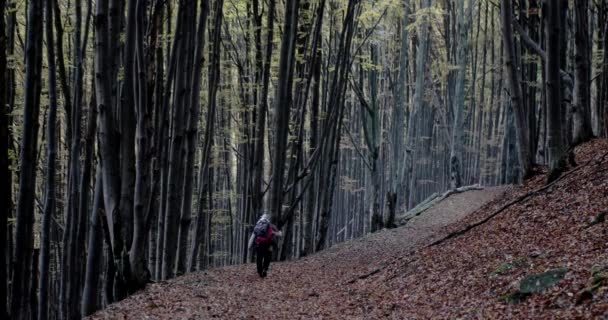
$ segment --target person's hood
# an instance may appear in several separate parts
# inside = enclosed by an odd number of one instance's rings
[[[270,215],[266,213],[265,213],[261,216],[260,220],[266,220],[270,221]]]

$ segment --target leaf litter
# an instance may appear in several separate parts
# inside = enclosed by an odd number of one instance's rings
[[[537,168],[539,174],[517,187],[495,187],[452,195],[400,228],[382,231],[363,238],[339,244],[325,251],[296,261],[273,263],[267,279],[259,279],[252,264],[232,266],[188,274],[170,281],[151,284],[144,290],[93,315],[91,319],[349,319],[511,318],[522,319],[555,318],[567,319],[578,318],[608,318],[608,281],[605,276],[608,269],[608,229],[605,221],[598,219],[608,207],[608,141],[597,139],[575,148],[577,167],[568,169],[577,171],[567,175],[551,187],[510,206],[495,216],[489,217],[504,205],[546,185],[546,168]],[[518,296],[514,304],[504,298],[518,291],[523,280],[559,270],[559,275],[545,288]],[[429,245],[488,218],[487,222],[433,246]]]

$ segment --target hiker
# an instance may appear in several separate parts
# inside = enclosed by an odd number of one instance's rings
[[[278,248],[277,244],[278,238],[282,236],[282,232],[278,230],[276,226],[271,223],[269,214],[264,213],[255,225],[253,232],[249,240],[248,247],[251,253],[253,247],[255,250],[257,271],[261,278],[267,277],[267,273],[272,257],[272,249],[277,250]]]

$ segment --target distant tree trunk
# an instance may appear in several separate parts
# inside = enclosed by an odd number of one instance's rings
[[[28,319],[34,316],[31,312],[31,305],[35,302],[31,300],[30,291],[32,287],[32,266],[34,243],[33,233],[34,217],[34,208],[36,193],[36,161],[37,155],[41,83],[42,45],[42,37],[43,33],[42,24],[42,0],[29,0],[28,5],[28,16],[26,30],[25,72],[23,118],[23,127],[21,141],[19,187],[17,210],[17,221],[15,239],[15,247],[13,264],[11,314],[12,319]]]
[[[540,120],[541,116],[539,111],[537,100],[537,95],[538,89],[533,85],[529,85],[527,91],[527,107],[530,132],[531,153],[534,160],[538,151],[540,124]],[[535,42],[539,43],[539,34],[542,29],[540,23],[540,5],[538,0],[529,0],[528,15],[528,22],[527,24],[530,36]],[[528,81],[532,84],[536,84],[538,81],[538,64],[535,60],[528,63],[527,71]]]
[[[465,86],[467,63],[469,26],[472,15],[473,1],[469,1],[466,14],[464,7],[464,0],[460,0],[458,11],[459,37],[457,55],[458,72],[457,74],[453,104],[454,120],[452,130],[452,140],[450,152],[450,187],[454,189],[462,186],[462,178],[463,150],[465,142],[463,139],[463,122],[465,102]]]
[[[56,133],[57,111],[56,81],[55,54],[54,45],[52,0],[45,0],[45,28],[47,55],[48,74],[49,106],[47,125],[46,163],[45,184],[45,196],[44,209],[41,226],[40,247],[39,276],[39,298],[38,319],[43,320],[49,318],[49,305],[48,301],[50,281],[50,243],[51,221],[55,212],[56,194],[55,190],[56,178],[56,168],[55,164],[57,156],[57,140]]]
[[[373,197],[371,205],[371,232],[375,232],[383,228],[384,220],[382,216],[380,202],[381,193],[380,189],[381,185],[381,180],[379,164],[380,150],[380,113],[378,103],[378,76],[375,68],[378,63],[378,59],[377,46],[373,44],[370,47],[370,60],[373,66],[368,72],[370,99],[369,105],[364,105],[362,109],[363,114],[362,118],[366,144],[370,153],[372,185],[373,191]]]
[[[320,101],[322,54],[322,50],[320,48],[313,52],[315,61],[312,67],[314,85],[312,90],[310,124],[309,155],[310,158],[314,156],[319,144],[319,107]],[[304,255],[311,254],[314,250],[314,233],[313,228],[315,217],[315,208],[316,188],[312,187],[308,189],[306,213],[304,224],[304,235],[303,239],[304,245]],[[316,28],[318,28],[317,34],[315,35],[317,43],[321,43],[321,36],[322,18],[318,18],[318,24]],[[324,0],[317,9],[317,17],[323,17],[324,10],[326,1]],[[313,170],[310,177],[312,186],[315,186],[318,180],[317,172]]]
[[[391,129],[392,157],[390,163],[392,170],[392,183],[390,189],[389,196],[394,198],[395,203],[390,208],[394,211],[389,210],[389,217],[395,215],[394,210],[400,207],[401,203],[404,203],[403,186],[403,181],[404,157],[405,151],[403,146],[405,137],[403,128],[407,125],[404,121],[405,112],[408,107],[406,95],[406,87],[408,80],[408,71],[407,67],[409,58],[408,51],[408,40],[409,10],[411,5],[408,0],[404,5],[404,11],[401,26],[401,44],[399,52],[399,72],[396,86],[393,109],[393,113]],[[385,224],[389,226],[394,223],[388,219]]]
[[[591,124],[590,78],[591,70],[590,52],[591,47],[588,22],[589,18],[588,1],[576,1],[574,13],[575,19],[575,82],[573,108],[573,144],[576,145],[589,140],[593,135]]]
[[[510,86],[510,92],[512,105],[515,117],[515,122],[517,134],[517,139],[519,146],[518,156],[521,168],[521,174],[524,179],[532,175],[533,156],[530,151],[529,130],[529,126],[523,98],[517,63],[515,59],[515,50],[512,23],[512,9],[510,0],[501,0],[501,17],[505,55],[505,67],[507,75],[507,79]]]
[[[8,104],[8,94],[7,49],[8,38],[6,36],[5,14],[6,0],[0,0],[0,194],[4,195],[0,198],[0,236],[0,250],[2,253],[0,263],[0,298],[0,317],[8,320],[7,303],[8,291],[7,293],[8,264],[7,257],[8,249],[7,245],[8,231],[8,218],[12,210],[12,198],[11,194],[12,184],[9,155],[9,130],[10,126]]]
[[[415,75],[416,77],[414,87],[413,105],[411,109],[410,117],[408,120],[408,135],[407,137],[409,153],[406,159],[406,167],[408,187],[406,193],[408,200],[407,207],[410,207],[417,201],[416,194],[417,173],[413,171],[414,163],[420,155],[421,146],[416,140],[420,138],[419,127],[423,126],[422,120],[424,117],[425,109],[430,108],[424,99],[425,91],[425,79],[427,71],[426,63],[427,59],[429,37],[428,26],[428,19],[424,17],[419,29],[417,38],[419,45],[416,52]],[[428,8],[430,2],[426,0],[421,3],[421,9]],[[425,144],[431,143],[426,140]]]
[[[560,175],[564,165],[563,152],[564,154],[564,143],[561,114],[561,110],[560,61],[560,49],[562,32],[560,20],[560,4],[550,1],[545,4],[547,7],[547,15],[545,29],[547,36],[547,59],[546,63],[547,99],[547,118],[548,122],[547,129],[548,148],[549,156],[549,183]]]

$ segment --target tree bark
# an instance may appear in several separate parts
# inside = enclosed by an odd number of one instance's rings
[[[199,142],[198,131],[200,101],[200,80],[204,57],[204,38],[209,8],[209,0],[203,0],[200,5],[199,20],[195,48],[195,54],[192,78],[193,88],[190,99],[190,109],[189,130],[187,134],[188,144],[187,167],[186,172],[193,172],[197,142]],[[191,222],[192,202],[192,190],[194,174],[186,174],[184,185],[184,198],[181,210],[181,220],[179,237],[178,242],[179,258],[178,256],[177,273],[182,274],[188,271],[187,265],[188,261],[188,236]],[[208,116],[207,125],[205,133],[205,146],[210,139],[210,135],[213,131],[213,121],[215,110],[208,109]],[[219,43],[219,39],[221,22],[221,9],[217,10],[214,32],[218,34],[212,39],[215,43]],[[202,167],[208,167],[210,147],[204,147]],[[217,79],[210,79],[210,86],[217,86]],[[215,109],[215,102],[208,104]],[[214,44],[214,49],[219,50],[219,46]],[[217,69],[214,65],[214,72],[220,72]],[[223,6],[223,1],[217,3]],[[206,170],[202,168],[199,170]]]
[[[57,156],[57,138],[55,132],[55,125],[57,121],[57,82],[55,72],[55,52],[53,36],[53,21],[52,0],[45,0],[45,29],[46,41],[49,89],[49,109],[47,123],[47,127],[46,162],[44,212],[42,218],[42,224],[40,230],[40,261],[38,265],[40,268],[40,279],[38,298],[39,303],[38,310],[38,320],[48,319],[49,305],[48,301],[50,280],[50,244],[51,220],[55,212],[55,163]]]
[[[450,153],[450,186],[453,190],[462,186],[462,172],[464,140],[463,139],[463,122],[465,102],[465,85],[467,64],[468,60],[467,55],[469,50],[468,39],[470,20],[472,16],[473,1],[468,2],[467,12],[465,14],[464,0],[461,0],[458,10],[459,37],[457,53],[457,61],[458,67],[453,104],[454,120],[452,128],[452,137]]]
[[[270,205],[272,221],[277,222],[282,221],[283,185],[284,181],[286,156],[289,128],[290,110],[292,106],[292,91],[295,50],[295,43],[297,35],[299,0],[287,0],[285,6],[286,13],[285,18],[284,31],[279,60],[279,71],[277,88],[274,102],[275,130],[275,148],[273,156],[273,173],[271,185]]]
[[[101,265],[103,256],[102,221],[104,214],[101,212],[104,210],[103,203],[103,197],[101,168],[97,167],[95,190],[93,205],[90,217],[90,225],[88,239],[88,246],[84,286],[82,295],[81,308],[81,312],[82,316],[88,316],[92,314],[101,307],[98,303],[98,297],[100,293],[99,288],[101,276]]]
[[[0,257],[0,298],[0,317],[8,319],[7,304],[8,293],[7,291],[8,263],[7,258],[8,248],[7,244],[8,232],[8,218],[12,210],[12,198],[11,194],[12,184],[9,155],[9,130],[10,126],[8,104],[8,93],[7,50],[8,37],[6,37],[5,11],[6,7],[6,0],[0,0],[0,32],[0,192],[3,196],[0,200],[0,235],[0,251],[4,253]]]
[[[99,0],[96,5],[95,18],[95,33],[96,37],[94,61],[95,75],[95,85],[99,123],[98,141],[99,147],[99,161],[102,174],[104,206],[106,217],[108,248],[112,253],[108,256],[110,269],[113,273],[117,264],[121,258],[120,253],[123,249],[123,240],[121,234],[120,191],[120,168],[117,131],[115,117],[113,113],[111,77],[112,69],[111,65],[110,36],[108,8],[108,0]],[[113,286],[114,274],[107,274],[106,280],[110,281],[109,285]],[[111,287],[105,289],[112,291]],[[114,300],[112,295],[110,300]]]
[[[588,1],[577,1],[575,4],[574,16],[575,24],[575,68],[574,72],[575,82],[573,108],[573,145],[577,145],[590,139],[593,135],[591,124],[590,77],[591,66],[590,55],[591,45],[589,33],[589,26],[588,22],[589,18]]]
[[[49,318],[49,301],[48,303],[50,280],[50,243],[51,221],[55,213],[56,193],[55,191],[56,177],[57,139],[56,134],[57,110],[56,81],[56,71],[53,26],[53,15],[52,6],[53,0],[45,0],[45,30],[47,54],[48,76],[49,106],[47,125],[46,163],[45,184],[45,198],[44,209],[41,226],[40,247],[39,276],[39,305],[37,319],[42,320]]]
[[[549,183],[561,175],[564,164],[563,154],[564,152],[564,141],[562,125],[563,123],[561,107],[562,100],[560,83],[561,81],[559,72],[560,68],[560,57],[562,25],[560,21],[561,17],[560,12],[560,3],[546,2],[546,7],[548,15],[545,22],[545,31],[547,35],[547,59],[546,63],[547,99],[547,105],[548,109],[547,114],[547,131],[549,159]]]
[[[176,32],[176,38],[174,43],[178,64],[176,72],[175,91],[173,98],[172,115],[172,125],[173,129],[171,135],[172,139],[170,147],[168,179],[168,192],[165,216],[164,243],[163,253],[162,274],[162,279],[170,279],[174,277],[177,257],[179,224],[183,193],[183,182],[184,176],[183,153],[186,114],[188,109],[188,87],[190,83],[189,56],[193,26],[197,26],[192,16],[195,11],[194,0],[180,0],[178,19],[179,23]]]
[[[21,140],[19,190],[16,216],[17,220],[15,239],[15,247],[13,264],[11,314],[12,319],[28,319],[32,317],[30,306],[35,302],[31,300],[30,291],[33,285],[32,278],[32,266],[34,243],[33,235],[36,176],[36,164],[38,140],[41,82],[42,44],[42,0],[29,0],[28,5],[28,22],[26,28],[25,75],[25,97],[23,111],[23,128]]]
[[[504,59],[508,82],[510,86],[511,101],[515,117],[515,121],[517,134],[517,140],[519,145],[518,152],[518,156],[521,168],[521,175],[524,179],[528,177],[532,174],[533,158],[535,156],[530,153],[529,128],[527,114],[523,100],[522,91],[520,82],[518,69],[515,58],[515,52],[512,22],[511,0],[501,0],[501,19],[503,35],[503,39],[505,54]]]

